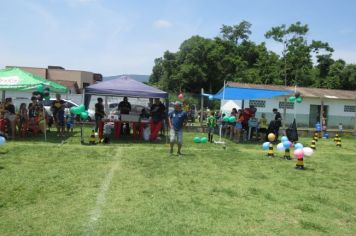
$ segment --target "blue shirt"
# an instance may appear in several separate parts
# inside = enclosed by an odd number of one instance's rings
[[[179,111],[175,110],[169,113],[169,117],[171,120],[174,130],[177,131],[181,130],[183,128],[183,124],[186,120],[187,118],[187,113],[183,111]]]

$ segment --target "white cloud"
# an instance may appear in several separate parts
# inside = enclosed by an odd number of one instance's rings
[[[164,28],[170,28],[174,25],[172,23],[166,20],[156,20],[154,23],[154,27],[159,29]]]

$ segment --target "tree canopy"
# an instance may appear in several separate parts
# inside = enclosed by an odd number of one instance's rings
[[[193,36],[183,42],[176,53],[166,51],[162,57],[155,59],[149,82],[171,92],[178,92],[182,91],[194,93],[199,93],[201,88],[211,93],[217,92],[223,85],[224,80],[247,83],[285,85],[293,85],[326,88],[356,90],[356,64],[346,64],[342,59],[336,60],[332,59],[333,48],[326,42],[315,40],[310,41],[307,37],[309,30],[308,25],[297,22],[288,26],[284,25],[272,27],[265,35],[266,39],[271,39],[283,46],[283,50],[281,55],[269,50],[264,42],[256,43],[250,40],[251,30],[251,23],[244,21],[233,26],[222,25],[219,36],[212,39],[199,36]]]

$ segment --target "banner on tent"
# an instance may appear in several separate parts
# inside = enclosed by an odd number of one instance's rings
[[[6,77],[1,77],[0,84],[1,85],[15,85],[19,83],[20,79],[18,76],[10,76]]]

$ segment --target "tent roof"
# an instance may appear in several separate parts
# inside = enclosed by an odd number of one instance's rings
[[[356,91],[348,90],[327,89],[323,88],[301,87],[297,87],[297,91],[299,91],[303,97],[319,98],[344,99],[352,99],[352,100],[356,99]],[[226,84],[230,87],[246,88],[253,89],[259,89],[280,90],[289,90],[294,91],[295,87],[291,86],[270,85],[256,84],[239,83],[235,82],[229,82]]]
[[[253,99],[270,98],[277,96],[292,94],[294,92],[291,90],[285,90],[287,89],[279,90],[275,90],[259,88],[249,88],[235,87],[231,87],[228,83],[225,87],[225,92],[223,87],[218,93],[214,95],[210,95],[213,99],[226,100],[249,100]]]
[[[147,98],[168,98],[168,93],[154,87],[145,84],[135,80],[127,76],[122,76],[115,79],[106,81],[91,85],[85,88],[85,94],[97,95],[120,96],[136,97]]]
[[[49,87],[51,92],[55,92],[64,93],[68,91],[66,87],[52,81],[47,80],[43,78],[32,74],[22,70],[18,68],[9,68],[7,69],[0,70],[0,90],[24,91],[36,90],[38,85],[42,84]]]

